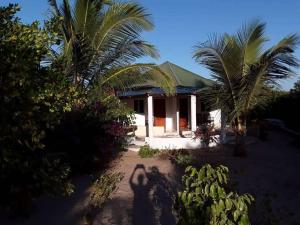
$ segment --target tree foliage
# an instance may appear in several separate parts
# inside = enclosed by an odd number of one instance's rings
[[[267,40],[265,33],[265,24],[258,21],[255,21],[242,27],[237,33],[232,35],[226,34],[219,36],[214,36],[206,42],[196,47],[194,57],[196,61],[205,66],[210,70],[215,81],[215,85],[211,87],[207,94],[210,103],[216,107],[221,108],[227,115],[229,122],[233,122],[238,130],[242,129],[240,124],[251,109],[266,96],[270,89],[275,86],[279,86],[279,81],[294,75],[293,68],[299,66],[296,58],[294,52],[299,41],[299,37],[295,34],[289,35],[284,38],[271,48],[265,49],[264,45]]]
[[[20,7],[11,4],[7,7],[0,7],[0,58],[1,62],[0,75],[0,181],[0,204],[6,206],[8,210],[13,210],[17,211],[27,209],[32,199],[46,193],[69,193],[73,190],[68,182],[69,167],[56,155],[45,151],[45,146],[43,142],[47,130],[53,129],[59,122],[63,113],[70,110],[78,94],[75,88],[69,85],[57,70],[43,64],[43,59],[48,53],[53,41],[50,35],[44,30],[39,27],[37,21],[29,25],[23,25],[15,15]]]
[[[231,123],[236,135],[236,141],[235,154],[241,156],[246,154],[244,144],[244,137],[246,129],[246,120],[250,110],[258,104],[263,102],[271,88],[279,86],[279,81],[295,74],[292,68],[299,67],[298,61],[295,56],[294,52],[299,42],[299,38],[296,34],[292,34],[285,37],[275,45],[270,48],[265,49],[264,45],[267,40],[265,33],[265,24],[258,21],[254,21],[242,27],[237,33],[232,35],[226,34],[219,36],[213,36],[208,41],[197,46],[194,55],[197,62],[203,65],[210,70],[215,82],[211,87],[204,91],[208,102],[213,108],[220,108],[226,117],[227,122]]]
[[[136,3],[130,2],[118,2],[103,0],[99,1],[87,0],[76,0],[72,6],[68,0],[63,0],[60,7],[55,0],[48,0],[53,9],[53,15],[56,22],[61,21],[58,31],[61,35],[61,48],[56,57],[64,58],[65,64],[65,74],[76,83],[86,87],[93,87],[99,90],[123,89],[132,86],[132,84],[145,81],[146,78],[154,81],[169,93],[174,89],[174,82],[171,77],[166,74],[153,64],[131,64],[138,58],[145,56],[158,57],[158,53],[154,46],[141,39],[140,35],[142,31],[149,31],[154,27],[149,14],[143,7]]]

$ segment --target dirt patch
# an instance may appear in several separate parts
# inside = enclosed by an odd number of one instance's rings
[[[94,224],[112,224],[121,225],[125,224],[140,225],[140,224],[147,225],[161,224],[162,225],[170,225],[175,224],[175,219],[172,212],[173,197],[176,191],[181,176],[178,173],[177,167],[168,160],[163,160],[156,158],[140,158],[136,152],[129,151],[125,153],[118,167],[116,170],[125,173],[125,177],[120,184],[117,192],[114,196],[112,200],[108,202],[95,220]]]

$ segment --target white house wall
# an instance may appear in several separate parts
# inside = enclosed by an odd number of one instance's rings
[[[176,131],[177,127],[176,110],[177,112],[177,100],[178,100],[176,96],[172,97],[166,97],[166,124],[165,128],[161,127],[154,127],[154,135],[156,136],[160,136],[165,132],[172,132]],[[136,136],[146,136],[146,125],[148,108],[146,99],[144,98],[143,97],[144,103],[144,114],[139,113],[135,113],[134,116],[134,123],[137,127]],[[210,117],[214,118],[214,124],[215,128],[220,128],[221,126],[221,111],[219,110],[214,110],[210,112],[209,111]],[[128,99],[122,99],[122,102],[126,104],[129,108],[134,109],[134,98],[130,98]],[[200,113],[201,111],[201,102],[199,98],[197,96],[196,101],[196,113]],[[190,98],[188,98],[188,104],[189,126],[191,123],[190,119],[191,103]],[[143,99],[141,98],[135,98],[138,99]]]
[[[214,119],[214,127],[216,128],[220,128],[221,126],[221,110],[219,109],[215,110],[214,110],[210,112],[209,111],[210,117]]]
[[[145,119],[147,116],[147,101],[144,100],[144,109],[145,113],[141,114],[143,113],[134,113],[134,124],[138,126],[145,126]],[[122,102],[126,104],[126,106],[133,110],[134,110],[134,99],[122,99]]]

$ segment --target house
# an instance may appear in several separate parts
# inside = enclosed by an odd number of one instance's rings
[[[148,84],[146,84],[135,89],[119,93],[119,98],[129,107],[134,110],[135,117],[134,122],[137,128],[135,136],[143,140],[153,148],[157,148],[161,149],[166,148],[172,149],[193,148],[197,148],[201,147],[201,142],[193,139],[193,133],[200,124],[207,120],[211,120],[216,128],[220,127],[220,110],[208,111],[201,97],[196,92],[211,85],[212,81],[187,70],[174,64],[169,62],[165,62],[158,67],[162,70],[174,78],[176,85],[176,90],[174,96],[167,96],[161,88]]]

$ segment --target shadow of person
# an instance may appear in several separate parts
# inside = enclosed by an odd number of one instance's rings
[[[132,190],[133,190],[134,194],[133,205],[132,225],[153,225],[155,224],[155,220],[154,209],[151,199],[150,192],[153,186],[153,185],[152,181],[148,178],[144,165],[140,164],[137,164],[132,174],[131,175],[129,182]],[[141,172],[137,177],[137,183],[133,183],[133,179],[137,170],[141,170],[142,174]]]
[[[160,173],[159,169],[155,166],[154,166],[150,168],[150,173],[148,173],[148,177],[155,183],[155,186],[153,194],[153,198],[156,206],[159,210],[159,224],[162,225],[175,225],[176,223],[175,217],[172,213],[173,204],[176,191],[176,187],[170,183],[170,182],[164,175]]]

